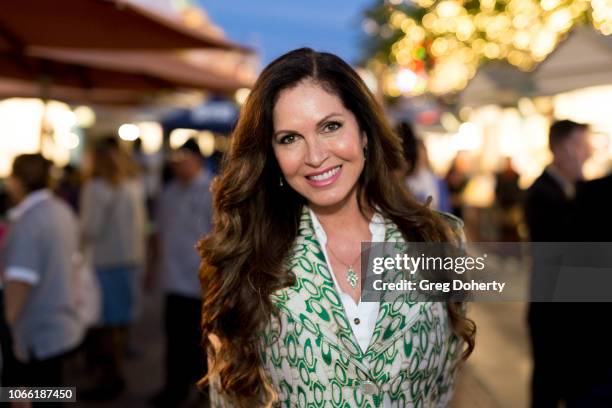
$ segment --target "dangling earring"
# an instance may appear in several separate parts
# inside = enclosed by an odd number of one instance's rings
[[[283,187],[284,183],[283,182],[283,177],[281,176],[279,176],[279,186],[282,187]]]

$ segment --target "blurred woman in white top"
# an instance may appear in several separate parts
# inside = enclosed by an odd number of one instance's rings
[[[127,326],[133,321],[136,277],[144,259],[145,219],[144,194],[139,181],[135,178],[127,155],[112,141],[104,140],[91,151],[91,173],[89,179],[84,185],[81,198],[81,223],[82,239],[86,252],[90,255],[99,281],[102,294],[102,326],[93,336],[99,356],[100,368],[100,385],[84,396],[93,399],[111,399],[119,395],[125,386],[121,367]]]

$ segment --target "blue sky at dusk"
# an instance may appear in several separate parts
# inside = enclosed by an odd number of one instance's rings
[[[278,56],[292,49],[307,46],[317,50],[333,52],[352,64],[362,56],[360,42],[364,35],[361,29],[361,21],[362,11],[374,2],[371,0],[310,0],[306,1],[288,0],[195,0],[196,3],[206,10],[212,20],[225,31],[229,39],[251,46],[260,52],[262,67]]]

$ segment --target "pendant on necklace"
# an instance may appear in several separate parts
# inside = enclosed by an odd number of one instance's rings
[[[356,273],[353,269],[352,265],[350,265],[347,271],[347,275],[346,277],[347,281],[353,289],[356,288],[358,281],[358,277]]]

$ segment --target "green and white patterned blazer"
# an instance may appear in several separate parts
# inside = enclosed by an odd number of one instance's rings
[[[372,338],[366,352],[362,351],[354,335],[326,263],[324,254],[315,234],[309,212],[305,209],[302,215],[299,231],[290,261],[290,267],[296,278],[294,286],[277,291],[273,296],[273,302],[279,312],[265,330],[260,349],[263,366],[269,382],[277,393],[280,407],[381,407],[386,393],[393,407],[446,407],[450,401],[456,363],[460,353],[459,340],[450,329],[446,305],[440,302],[411,302],[403,295],[390,302],[382,302]],[[386,219],[385,242],[404,242],[401,233],[393,223]],[[213,379],[211,389],[212,407],[232,407],[215,388]]]

